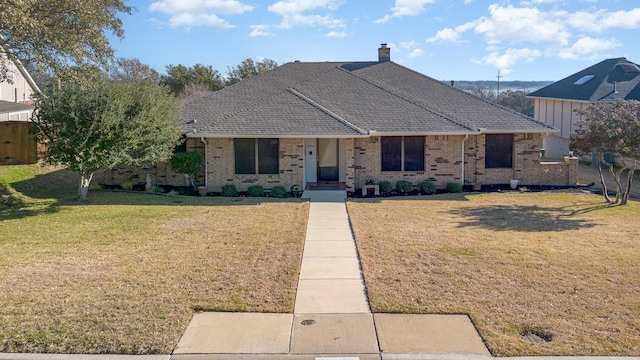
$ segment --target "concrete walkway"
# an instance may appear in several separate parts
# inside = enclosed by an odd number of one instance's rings
[[[340,358],[345,359],[420,359],[423,354],[455,354],[485,358],[490,355],[468,317],[463,315],[431,315],[371,314],[358,255],[347,212],[345,191],[307,190],[302,196],[311,200],[303,255],[294,310],[294,314],[208,313],[195,314],[172,356],[175,360],[200,359],[270,359],[284,357],[290,359]]]
[[[345,203],[346,191],[312,191],[306,190],[302,196],[311,200],[303,256],[294,311],[295,314],[352,314],[359,313],[370,314],[362,273]]]

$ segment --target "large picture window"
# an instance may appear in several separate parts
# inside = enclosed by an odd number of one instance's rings
[[[235,174],[279,174],[279,142],[277,138],[241,139],[234,139]]]
[[[485,168],[513,168],[513,134],[486,134],[485,151]]]
[[[396,136],[391,136],[387,137],[381,137],[381,171],[424,171],[425,165],[424,161],[425,151],[425,140],[424,136],[410,136],[406,137]]]

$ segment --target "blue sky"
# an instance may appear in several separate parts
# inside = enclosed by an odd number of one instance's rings
[[[129,1],[136,9],[132,14],[123,16],[125,40],[111,40],[118,57],[137,58],[163,73],[166,65],[211,65],[223,74],[246,58],[258,60],[269,58],[281,64],[293,61],[377,61],[377,49],[381,43],[389,43],[392,61],[440,80],[495,80],[499,69],[503,80],[558,80],[607,58],[624,57],[640,64],[639,30],[640,26],[640,4],[635,0],[530,0],[514,1],[446,0],[148,0]]]

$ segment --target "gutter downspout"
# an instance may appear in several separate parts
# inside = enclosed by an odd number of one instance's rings
[[[203,138],[205,137],[200,137],[201,142],[204,143],[205,147],[204,151],[205,155],[204,157],[205,165],[205,187],[209,188],[208,187],[208,167],[207,154],[207,150],[208,142]]]
[[[461,185],[464,186],[465,180],[465,141],[470,137],[468,136],[470,135],[466,134],[462,141],[461,152],[462,156],[462,160],[461,179]]]

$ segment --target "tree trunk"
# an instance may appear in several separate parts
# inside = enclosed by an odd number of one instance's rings
[[[93,176],[93,173],[88,174],[84,171],[81,175],[80,183],[78,191],[78,199],[81,201],[87,201],[87,194],[89,190],[89,186]]]
[[[631,191],[634,175],[636,170],[638,166],[638,161],[634,159],[633,160],[633,165],[629,170],[627,177],[626,186],[626,188],[623,195],[621,203],[622,205],[626,205]]]
[[[607,202],[611,203],[612,202],[610,197],[609,196],[607,187],[602,170],[603,153],[597,152],[596,151],[596,155],[597,167],[600,178],[603,194]]]

